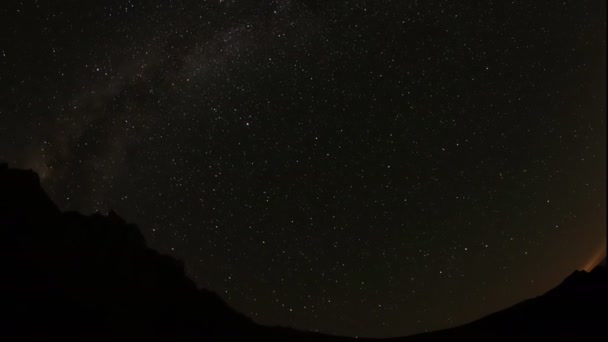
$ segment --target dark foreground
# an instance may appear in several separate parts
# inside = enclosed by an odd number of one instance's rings
[[[0,340],[4,337],[105,336],[162,337],[173,340],[291,340],[337,341],[350,339],[299,331],[287,328],[261,326],[231,308],[216,294],[197,287],[185,274],[183,264],[179,261],[148,248],[137,226],[127,223],[116,214],[86,216],[73,212],[61,212],[43,192],[37,175],[30,171],[10,169],[5,165],[0,165],[0,317]],[[608,279],[605,267],[599,266],[591,272],[575,272],[557,287],[544,295],[521,303],[464,326],[432,333],[396,339],[403,340],[445,336],[607,336]]]

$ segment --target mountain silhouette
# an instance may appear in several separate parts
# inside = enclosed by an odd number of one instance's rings
[[[582,271],[576,271],[568,277],[559,285],[543,295],[517,304],[509,308],[487,316],[481,319],[459,327],[421,335],[418,337],[495,336],[513,337],[518,336],[608,336],[607,324],[608,320],[608,272],[605,266],[599,265],[590,272]]]
[[[260,325],[232,309],[216,294],[200,288],[185,275],[183,262],[148,248],[137,226],[126,222],[113,211],[106,215],[95,214],[87,216],[74,212],[62,212],[43,191],[37,174],[31,171],[11,169],[5,164],[0,164],[0,268],[2,276],[0,283],[0,336],[39,337],[62,336],[123,336],[148,338],[159,337],[174,340],[198,340],[209,341],[240,340],[339,341],[350,339],[280,327],[269,327]],[[402,340],[441,336],[540,335],[606,335],[606,267],[599,267],[591,272],[576,272],[555,289],[540,297],[524,302],[475,322],[456,328],[398,339]]]

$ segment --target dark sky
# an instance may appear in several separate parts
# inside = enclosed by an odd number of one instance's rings
[[[606,251],[606,1],[315,1],[295,0],[271,1],[238,0],[192,1],[3,1],[0,16],[0,157],[15,167],[36,169],[53,199],[64,209],[106,213],[111,207],[128,221],[138,223],[151,246],[180,258],[199,285],[217,292],[231,305],[261,323],[286,325],[336,334],[380,337],[409,334],[461,324],[548,290],[574,270],[589,266]]]

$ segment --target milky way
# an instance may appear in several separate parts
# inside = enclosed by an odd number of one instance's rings
[[[50,195],[62,208],[86,213],[114,211],[139,226],[151,246],[184,260],[189,274],[201,286],[219,293],[229,304],[259,322],[345,335],[380,336],[404,335],[461,324],[548,290],[570,273],[605,255],[606,193],[606,20],[605,1],[489,1],[479,5],[450,1],[223,1],[10,1],[0,9],[2,30],[0,45],[0,157],[15,167],[36,169]]]

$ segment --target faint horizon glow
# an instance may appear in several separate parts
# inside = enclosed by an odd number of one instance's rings
[[[600,249],[596,251],[585,265],[583,268],[584,271],[589,272],[591,271],[602,262],[605,257],[606,259],[606,245],[603,245]]]

